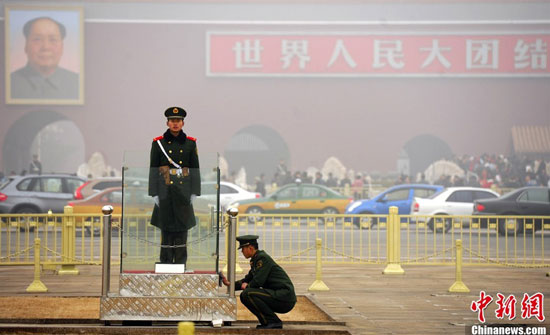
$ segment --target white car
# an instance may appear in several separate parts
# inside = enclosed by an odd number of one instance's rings
[[[235,184],[229,182],[221,181],[220,184],[220,206],[223,211],[228,208],[229,204],[235,201],[250,199],[259,198],[261,197],[260,193],[248,191]],[[200,198],[213,202],[215,201],[217,192],[215,187],[217,183],[213,182],[202,182],[201,185],[201,194]]]
[[[498,193],[486,188],[470,187],[450,187],[434,194],[428,198],[414,198],[411,207],[411,214],[415,216],[416,222],[428,222],[428,227],[433,231],[441,232],[450,230],[453,221],[447,217],[443,217],[439,219],[433,216],[439,215],[446,216],[471,216],[474,210],[473,204],[474,200],[483,199],[490,199],[500,197]],[[464,223],[470,220],[464,219]]]

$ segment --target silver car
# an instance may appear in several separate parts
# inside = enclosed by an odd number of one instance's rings
[[[3,184],[0,189],[0,213],[46,213],[50,210],[54,213],[62,213],[68,201],[73,199],[73,195],[76,189],[84,183],[85,179],[74,175],[64,174],[44,174],[42,175],[30,175],[10,177],[7,183]]]
[[[223,213],[232,202],[243,200],[259,198],[261,197],[260,193],[248,191],[235,184],[221,180],[220,185],[220,206]],[[215,182],[201,182],[201,195],[198,199],[203,199],[210,203],[215,203],[216,199],[217,191],[217,186]]]

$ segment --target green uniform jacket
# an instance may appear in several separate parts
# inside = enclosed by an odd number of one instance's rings
[[[248,283],[248,288],[262,288],[268,292],[274,299],[282,301],[292,302],[296,302],[296,297],[293,284],[285,271],[263,250],[257,250],[257,251],[250,261],[251,269],[245,277],[234,284],[238,291],[244,282]]]
[[[201,192],[201,184],[196,139],[187,136],[182,131],[176,138],[167,130],[163,136],[155,138],[152,144],[150,156],[149,189],[149,196],[159,196],[160,208],[155,205],[152,215],[151,224],[165,231],[172,232],[179,232],[189,230],[197,224],[190,199],[192,194],[199,196]],[[158,145],[157,141],[161,142],[168,156],[182,167],[188,168],[189,174],[180,176],[169,174],[168,170],[177,168],[171,164]]]

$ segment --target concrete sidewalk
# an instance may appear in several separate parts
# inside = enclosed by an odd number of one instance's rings
[[[546,276],[550,268],[531,269],[489,266],[465,267],[463,273],[463,280],[470,290],[470,293],[449,293],[448,289],[455,280],[455,269],[451,266],[403,266],[405,275],[382,275],[383,265],[323,265],[323,281],[331,290],[324,292],[308,292],[309,287],[315,279],[315,265],[283,265],[293,281],[298,294],[308,294],[331,316],[337,321],[345,322],[350,333],[355,335],[374,334],[465,334],[467,325],[478,324],[477,315],[469,309],[472,301],[479,300],[480,291],[484,291],[495,299],[484,311],[488,323],[527,324],[550,327],[550,277]],[[0,296],[99,296],[101,291],[101,268],[97,266],[80,266],[80,276],[60,276],[47,271],[42,276],[42,280],[50,292],[30,295],[25,290],[33,278],[33,267],[1,266],[0,271]],[[545,296],[544,303],[546,320],[542,324],[534,318],[527,320],[521,318],[521,300],[524,293],[532,294],[541,291]],[[514,320],[497,320],[495,316],[497,292],[507,296],[514,294],[518,302],[516,304],[517,316]],[[116,290],[117,280],[113,276],[112,283],[112,290]]]

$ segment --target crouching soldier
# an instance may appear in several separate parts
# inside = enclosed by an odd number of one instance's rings
[[[248,274],[242,279],[235,282],[235,290],[243,290],[240,295],[240,299],[244,306],[252,312],[258,319],[260,323],[256,328],[261,329],[283,329],[283,323],[275,313],[286,313],[292,310],[297,301],[293,284],[286,272],[264,251],[258,249],[257,235],[246,235],[237,237],[240,244],[239,246],[245,258],[250,259],[251,268]],[[229,286],[230,282],[224,277],[222,278],[224,285]]]

